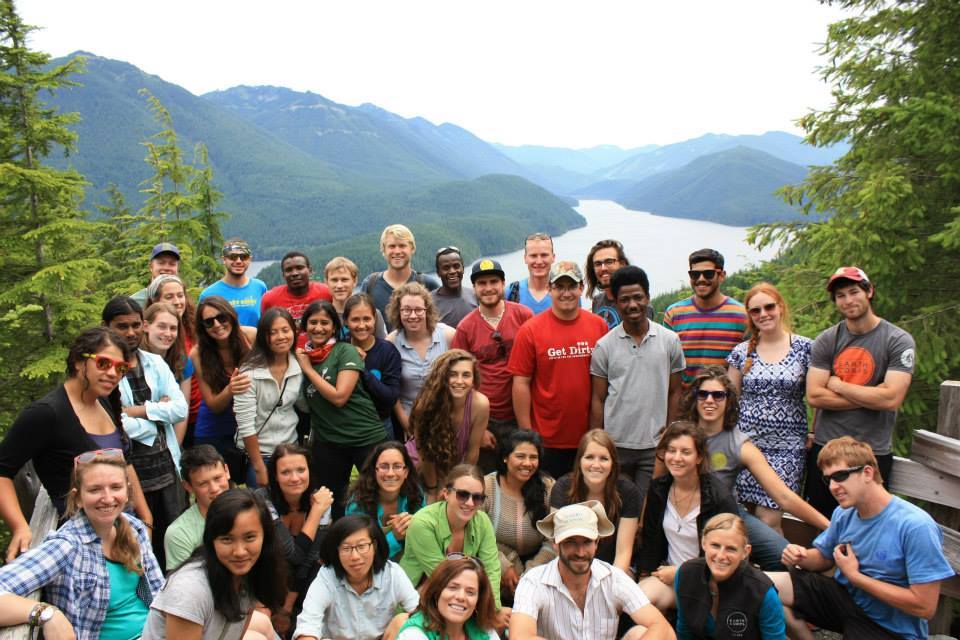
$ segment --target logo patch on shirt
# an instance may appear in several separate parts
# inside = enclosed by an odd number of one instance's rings
[[[902,352],[901,357],[901,363],[904,368],[912,369],[914,367],[915,359],[915,352],[912,348],[906,350]]]
[[[841,351],[836,357],[833,364],[834,373],[845,382],[863,386],[868,384],[873,377],[876,369],[876,363],[870,351],[862,347],[848,346]]]
[[[711,468],[715,471],[724,470],[728,464],[728,459],[725,453],[721,451],[715,451],[710,457]]]
[[[742,636],[748,627],[748,620],[745,613],[738,611],[733,611],[727,617],[726,624],[730,632],[735,636]]]

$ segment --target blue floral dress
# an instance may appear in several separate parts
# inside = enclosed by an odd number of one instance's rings
[[[748,354],[749,341],[741,342],[729,355],[726,362],[742,372],[748,358],[752,361],[751,369],[743,376],[738,427],[760,450],[779,477],[795,492],[799,492],[806,457],[807,411],[804,401],[806,372],[809,364],[812,342],[809,338],[792,335],[790,350],[780,362],[770,363],[763,361],[755,351]],[[776,509],[781,508],[766,493],[748,470],[743,470],[737,478],[735,489],[738,501]]]

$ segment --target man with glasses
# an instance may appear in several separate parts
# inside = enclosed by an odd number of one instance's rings
[[[441,284],[435,279],[412,269],[412,258],[416,251],[416,244],[414,236],[410,229],[400,223],[386,226],[381,235],[380,250],[387,262],[387,269],[381,272],[374,272],[368,275],[360,285],[360,291],[371,296],[377,309],[385,320],[387,333],[396,328],[390,325],[386,308],[394,289],[408,282],[418,282],[430,291],[437,289]]]
[[[178,275],[179,266],[181,258],[179,250],[174,244],[167,242],[162,242],[154,246],[148,266],[150,273],[150,281],[161,275]],[[147,286],[140,290],[130,296],[133,299],[144,309],[147,307],[147,301],[148,295]]]
[[[465,350],[477,358],[480,374],[479,391],[488,397],[490,404],[490,415],[488,430],[484,436],[479,463],[486,473],[494,470],[497,443],[518,426],[513,406],[512,393],[512,377],[508,369],[508,363],[517,333],[522,325],[533,316],[533,311],[520,304],[504,300],[505,274],[499,262],[491,259],[481,259],[472,266],[470,278],[480,306],[465,317],[459,324],[451,347]]]
[[[522,326],[517,334],[509,362],[509,370],[513,377],[512,399],[517,421],[521,428],[533,429],[541,435],[545,449],[541,467],[556,478],[571,471],[580,438],[588,430],[591,395],[590,358],[597,341],[607,333],[607,324],[598,316],[579,307],[583,288],[583,275],[578,265],[570,260],[553,263],[549,273],[552,305],[549,310],[536,316]]]
[[[256,327],[260,317],[262,297],[267,291],[266,285],[261,279],[247,277],[246,273],[252,261],[252,251],[246,242],[238,238],[231,238],[224,243],[221,253],[223,263],[225,267],[225,274],[223,278],[204,289],[199,296],[199,302],[210,296],[220,296],[227,300],[236,310],[240,325]]]
[[[599,536],[611,536],[615,529],[597,500],[563,507],[537,522],[537,528],[546,538],[552,539],[558,558],[526,572],[519,580],[511,616],[509,634],[510,640],[562,640],[575,638],[579,640],[610,640],[621,637],[625,640],[648,639],[672,639],[676,637],[669,623],[650,601],[635,581],[618,568],[595,558]],[[621,613],[627,615],[635,626],[620,634]]]
[[[550,289],[548,278],[551,266],[555,259],[553,243],[551,236],[545,233],[534,233],[526,237],[524,244],[524,261],[528,269],[529,277],[522,280],[512,282],[509,286],[507,297],[508,301],[517,302],[528,307],[536,315],[550,308],[551,304]]]
[[[725,279],[724,257],[714,249],[702,249],[689,254],[689,275],[693,296],[671,304],[664,313],[663,324],[679,335],[683,347],[686,363],[683,379],[685,387],[690,384],[699,370],[706,366],[715,365],[726,368],[726,357],[745,337],[748,327],[747,313],[742,303],[727,296],[720,291],[720,286]]]
[[[814,540],[812,549],[789,543],[783,553],[783,564],[792,568],[790,573],[768,573],[780,593],[792,638],[813,638],[806,621],[828,630],[842,633],[845,638],[893,639],[920,640],[928,637],[928,620],[936,612],[941,580],[952,577],[954,572],[942,553],[943,535],[934,520],[920,508],[891,494],[885,489],[877,460],[868,444],[847,436],[827,442],[818,455],[819,475],[839,504],[831,519],[830,526]],[[833,578],[822,575],[833,567]],[[810,477],[807,482],[819,482],[820,478]]]
[[[609,285],[612,274],[619,269],[630,264],[624,253],[622,244],[618,240],[609,239],[599,241],[593,246],[588,254],[584,268],[587,280],[586,296],[592,300],[592,311],[606,321],[610,330],[620,324],[621,318],[614,298],[609,291]]]
[[[910,334],[876,315],[871,307],[876,291],[865,273],[857,267],[841,267],[828,279],[827,290],[844,320],[822,332],[813,343],[806,383],[808,403],[820,411],[815,426],[814,441],[807,458],[808,475],[817,471],[816,460],[821,447],[833,438],[849,435],[867,442],[878,459],[880,474],[889,481],[893,462],[892,441],[896,413],[906,397],[912,378],[915,360],[915,342]],[[825,487],[807,482],[807,496],[811,504],[828,518],[837,504]]]
[[[440,317],[440,322],[456,328],[463,319],[478,306],[474,290],[462,285],[464,274],[464,266],[461,252],[456,246],[447,246],[438,250],[435,259],[435,267],[442,286],[431,292]]]
[[[639,502],[642,506],[654,468],[657,437],[663,428],[680,416],[681,374],[685,367],[683,351],[679,338],[674,332],[648,319],[649,281],[646,273],[637,266],[626,266],[616,271],[609,280],[607,289],[615,299],[622,324],[611,329],[597,344],[591,359],[592,398],[590,428],[606,429],[616,443],[621,473],[634,481],[639,490]]]

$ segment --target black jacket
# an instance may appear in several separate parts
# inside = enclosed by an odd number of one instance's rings
[[[668,473],[652,481],[647,495],[646,508],[643,520],[642,543],[638,564],[640,574],[648,574],[664,564],[667,557],[668,545],[662,525],[670,488],[673,482],[672,476]],[[712,473],[700,475],[700,512],[697,518],[698,538],[702,533],[703,525],[712,517],[720,513],[738,513],[737,503],[721,481]]]
[[[737,640],[761,640],[761,634],[757,623],[762,604],[773,582],[761,571],[744,562],[728,580],[717,583],[718,595],[718,610],[715,622],[715,634],[711,636],[706,635],[706,624],[712,605],[709,585],[710,573],[703,558],[697,558],[686,562],[679,568],[677,596],[681,615],[696,639]]]

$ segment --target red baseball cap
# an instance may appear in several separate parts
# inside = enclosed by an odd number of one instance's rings
[[[838,268],[831,276],[828,281],[827,286],[828,291],[832,290],[834,282],[841,279],[849,280],[855,282],[863,282],[870,285],[870,280],[864,271],[857,267],[846,266]]]

